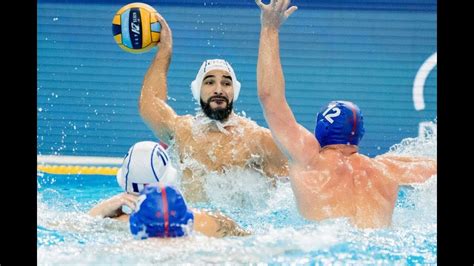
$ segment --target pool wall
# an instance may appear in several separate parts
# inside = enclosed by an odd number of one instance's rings
[[[323,104],[331,100],[340,99],[353,101],[359,105],[364,115],[366,134],[360,145],[362,153],[372,156],[385,152],[392,145],[407,137],[416,137],[419,133],[419,124],[436,118],[437,106],[437,71],[435,66],[425,77],[421,95],[414,98],[413,86],[416,74],[425,61],[437,51],[437,8],[435,0],[353,1],[294,1],[299,8],[280,30],[281,54],[286,83],[286,95],[298,121],[309,130],[313,131],[315,116]],[[51,1],[39,0],[37,4],[37,85],[38,153],[44,155],[109,156],[122,157],[131,145],[138,141],[155,139],[140,117],[138,111],[138,99],[144,74],[157,50],[142,54],[131,54],[121,50],[114,42],[111,29],[112,16],[126,1]],[[167,20],[173,32],[174,50],[168,77],[169,104],[181,115],[194,113],[197,106],[193,101],[189,86],[203,60],[210,58],[224,58],[231,62],[242,85],[239,99],[234,106],[237,112],[242,112],[262,126],[266,126],[256,93],[256,71],[259,31],[259,11],[253,0],[239,1],[171,1],[144,1],[155,7]]]

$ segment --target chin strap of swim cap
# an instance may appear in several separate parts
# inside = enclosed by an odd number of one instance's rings
[[[234,97],[233,102],[237,101],[240,91],[241,84],[237,79],[234,71],[230,64],[226,61],[222,59],[210,59],[203,62],[197,74],[195,80],[191,84],[191,89],[194,99],[198,102],[200,102],[200,93],[202,84],[205,74],[212,70],[216,70],[217,69],[227,71],[229,72],[232,78],[233,87],[234,91]]]
[[[168,164],[168,165],[160,180],[160,183],[167,185],[178,186],[177,174],[177,170],[170,164]]]
[[[116,175],[116,178],[119,185],[124,191],[125,189],[125,179],[123,175],[122,174],[122,170],[120,167]]]

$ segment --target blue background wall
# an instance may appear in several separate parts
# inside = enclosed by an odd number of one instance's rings
[[[373,0],[355,1],[294,1],[300,7],[281,28],[281,57],[287,85],[287,97],[298,121],[309,130],[313,131],[315,115],[324,104],[333,99],[342,99],[356,102],[363,111],[367,133],[361,143],[361,152],[370,156],[386,152],[390,146],[407,137],[416,137],[418,133],[418,122],[436,119],[437,75],[436,68],[429,74],[424,87],[425,110],[415,111],[412,96],[413,81],[418,70],[425,60],[436,51],[436,0],[378,1]],[[122,51],[114,42],[111,31],[111,21],[115,12],[128,1],[43,1],[37,3],[37,56],[38,154],[49,154],[95,156],[123,156],[131,145],[137,141],[155,139],[138,114],[138,99],[144,75],[157,49],[144,54],[132,54]],[[243,112],[260,125],[267,127],[256,94],[256,68],[259,32],[259,10],[253,1],[162,0],[145,2],[156,8],[167,20],[173,32],[174,52],[168,77],[169,103],[179,114],[193,114],[198,106],[193,101],[189,86],[203,60],[210,58],[224,58],[231,62],[242,85],[241,95],[235,106],[237,112]]]

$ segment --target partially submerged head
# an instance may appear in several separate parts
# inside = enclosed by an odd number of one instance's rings
[[[187,235],[192,229],[192,224],[194,217],[192,211],[188,208],[184,198],[178,189],[173,186],[165,186],[159,183],[146,186],[141,192],[137,202],[137,208],[132,213],[130,217],[130,229],[132,234],[139,239],[145,239],[151,237],[158,237],[162,238],[171,237],[181,237]]]
[[[124,191],[137,195],[146,185],[161,182],[165,184],[176,184],[177,180],[177,171],[171,163],[170,157],[165,149],[159,143],[151,141],[142,141],[133,145],[129,150],[123,161],[122,165],[117,174],[117,181]]]
[[[233,109],[233,104],[238,98],[240,90],[240,83],[237,79],[233,69],[227,61],[220,59],[211,59],[203,62],[197,74],[195,79],[191,84],[191,89],[195,100],[199,102],[203,111],[209,118],[222,121],[226,119],[231,113]]]
[[[358,106],[351,102],[347,101],[332,101],[319,112],[316,120],[315,135],[322,147],[335,144],[358,145],[365,132],[362,114]]]

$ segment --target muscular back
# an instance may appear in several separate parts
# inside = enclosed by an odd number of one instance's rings
[[[398,183],[390,177],[386,168],[383,164],[358,153],[347,155],[338,150],[332,149],[323,149],[318,160],[304,167],[294,165],[289,167],[292,185],[298,203],[298,207],[302,215],[308,219],[319,220],[328,218],[349,217],[354,224],[360,227],[384,227],[390,225],[394,206],[397,198],[398,190]]]

